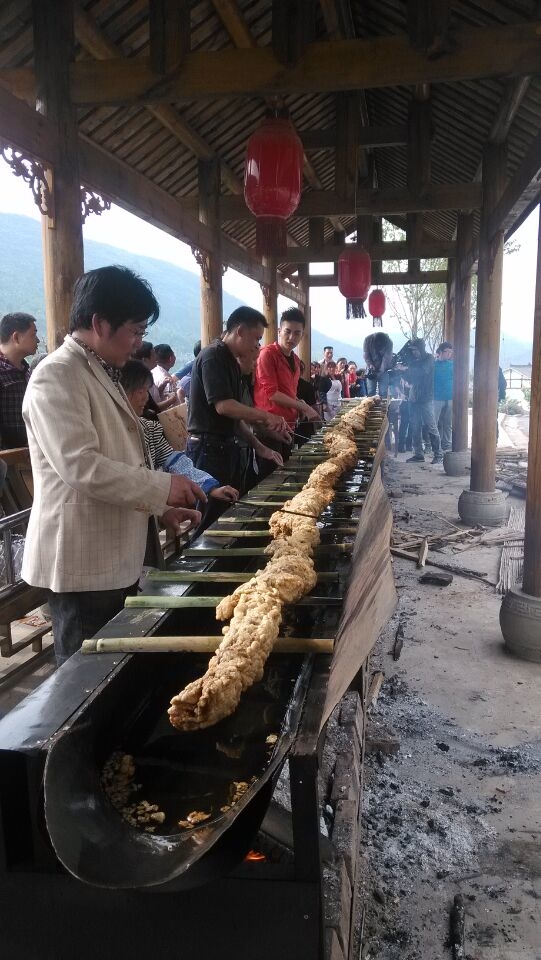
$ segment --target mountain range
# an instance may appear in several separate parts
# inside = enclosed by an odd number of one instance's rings
[[[166,261],[128,251],[88,239],[85,243],[85,269],[92,269],[113,263],[127,265],[149,281],[160,304],[160,317],[148,334],[154,343],[170,343],[180,363],[191,358],[193,345],[200,335],[200,287],[198,275]],[[41,226],[38,221],[21,215],[2,213],[0,219],[0,315],[17,310],[30,313],[37,317],[40,340],[45,341],[44,297],[41,234]],[[362,363],[359,346],[338,340],[332,335],[312,328],[312,358],[322,358],[324,345],[333,343],[335,357],[346,356]],[[501,361],[503,365],[526,363],[531,361],[531,345],[507,336],[502,339]],[[224,317],[243,302],[224,290]],[[404,338],[399,336],[396,344],[400,346]]]

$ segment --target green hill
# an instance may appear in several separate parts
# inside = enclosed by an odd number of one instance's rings
[[[114,263],[130,267],[149,281],[160,304],[160,317],[149,335],[154,342],[170,342],[180,361],[192,357],[193,342],[200,336],[200,288],[198,276],[173,264],[93,241],[85,241],[85,268],[90,269]],[[0,316],[15,309],[29,312],[37,317],[40,337],[45,338],[43,274],[40,223],[28,217],[3,213],[0,217],[0,247],[2,254],[0,261]],[[224,291],[224,312],[226,316],[242,302]]]

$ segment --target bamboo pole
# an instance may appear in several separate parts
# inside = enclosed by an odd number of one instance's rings
[[[541,215],[540,213],[538,240],[537,271],[534,316],[534,327],[530,416],[528,455],[527,493],[526,502],[524,555],[523,591],[534,597],[541,597]]]
[[[167,571],[155,570],[148,574],[147,579],[167,583],[208,583],[212,582],[219,583],[242,583],[251,580],[257,571],[247,572],[185,571]],[[321,572],[317,574],[318,582],[335,582],[339,580],[339,574],[335,572]]]
[[[127,638],[94,638],[83,641],[81,650],[82,654],[103,653],[156,653],[167,652],[214,653],[224,638],[220,636],[174,636]],[[334,645],[334,639],[280,637],[274,642],[273,653],[301,653],[332,654]]]
[[[188,548],[183,551],[182,557],[193,557],[201,559],[207,557],[217,557],[227,560],[228,558],[241,556],[246,557],[268,556],[266,547],[242,547],[236,548],[222,547],[218,546],[210,548],[203,547]],[[342,544],[336,544],[320,545],[315,548],[316,555],[330,555],[350,552],[354,543],[344,543]]]
[[[271,537],[270,531],[261,529],[259,530],[254,530],[238,528],[232,528],[228,530],[224,529],[219,530],[207,529],[204,534],[206,538],[254,538]],[[349,526],[320,528],[320,533],[331,533],[352,534],[356,532],[357,526],[351,525]],[[283,511],[285,515],[289,511]]]
[[[126,597],[125,608],[164,609],[204,609],[217,607],[224,598],[224,596],[183,595],[179,596],[158,594],[154,595],[137,594],[139,595]],[[342,603],[343,597],[317,597],[308,595],[295,602],[296,604],[308,606],[327,605],[335,606]]]

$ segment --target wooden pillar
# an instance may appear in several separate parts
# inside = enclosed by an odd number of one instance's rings
[[[473,415],[470,490],[478,492],[492,492],[495,488],[496,433],[498,394],[498,374],[500,339],[503,255],[503,232],[499,231],[492,239],[488,234],[488,220],[504,189],[506,164],[506,150],[504,144],[485,144],[483,155],[483,196],[480,227],[479,255],[473,398]]]
[[[68,331],[73,287],[76,280],[84,271],[84,263],[76,114],[70,100],[69,83],[69,70],[74,48],[72,4],[71,0],[33,0],[34,59],[37,94],[37,108],[56,127],[59,149],[59,159],[51,175],[54,207],[52,216],[44,217],[42,223],[45,300],[48,347],[52,351],[60,344]]]
[[[456,284],[456,261],[452,259],[448,259],[448,274],[446,288],[446,298],[444,312],[443,339],[454,344],[454,335],[457,285]]]
[[[263,313],[268,324],[268,326],[264,332],[263,343],[267,345],[277,341],[278,319],[277,292],[277,279],[276,264],[273,258],[264,258],[262,263],[270,269],[270,285],[261,285],[263,296]]]
[[[429,186],[431,178],[431,105],[428,92],[419,91],[419,97],[415,96],[410,100],[408,110],[407,184],[412,197],[417,197]],[[414,247],[418,244],[423,232],[423,221],[422,214],[407,214],[407,239]],[[410,258],[408,262],[408,275],[412,278],[418,277],[420,273],[420,258]]]
[[[311,325],[310,306],[309,299],[310,295],[309,278],[309,269],[308,264],[300,264],[298,273],[299,277],[299,288],[304,295],[304,302],[301,308],[303,311],[305,319],[305,332],[299,346],[298,352],[300,359],[305,363],[305,376],[309,377],[310,373],[311,351]]]
[[[534,317],[534,326],[530,412],[528,456],[528,470],[525,527],[523,592],[541,599],[541,213],[539,224],[536,287]]]
[[[469,387],[471,308],[471,272],[466,267],[466,259],[471,249],[473,234],[473,214],[464,215],[458,216],[456,250],[454,336],[453,401],[453,429],[452,448],[454,452],[468,450],[468,409]]]
[[[504,189],[506,150],[503,144],[487,143],[483,152],[483,198],[479,242],[479,271],[477,281],[477,324],[475,334],[475,359],[473,389],[473,412],[470,489],[482,493],[489,493],[494,490],[496,474],[496,424],[498,409],[498,369],[500,350],[500,333],[503,257],[503,231],[499,231],[492,239],[488,234],[488,220]]]
[[[217,242],[217,250],[212,254],[200,252],[198,259],[201,266],[201,342],[203,347],[222,335],[223,324],[222,265],[219,244]],[[213,230],[216,240],[220,238],[220,167],[219,160],[214,158],[207,160],[199,160],[198,168],[199,176],[199,220]]]

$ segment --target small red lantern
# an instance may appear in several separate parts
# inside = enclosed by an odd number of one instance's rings
[[[244,184],[244,195],[247,206],[256,217],[256,251],[258,255],[277,256],[286,252],[286,220],[297,209],[301,196],[304,153],[302,143],[289,119],[274,116],[266,119],[250,138],[247,145]]]
[[[343,296],[347,298],[347,318],[364,318],[366,314],[364,308],[364,303],[371,285],[371,260],[369,254],[361,247],[352,244],[345,247],[338,260],[338,287]]]
[[[368,305],[369,311],[373,319],[373,327],[382,327],[382,319],[386,306],[385,293],[380,289],[378,288],[371,291],[368,300]]]

